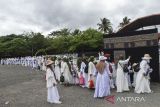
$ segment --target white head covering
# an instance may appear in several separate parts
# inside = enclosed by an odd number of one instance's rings
[[[152,59],[152,56],[151,58],[149,54],[144,54],[144,58],[143,56],[142,59]]]
[[[67,58],[66,54],[65,56],[64,54],[63,58]]]
[[[139,64],[137,63],[133,63],[132,67],[136,66],[137,65]]]
[[[100,55],[99,60],[106,60],[107,58],[108,57],[101,56]]]

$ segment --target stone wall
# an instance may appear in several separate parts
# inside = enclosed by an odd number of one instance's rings
[[[157,46],[158,44],[158,39],[160,36],[160,34],[156,33],[152,33],[154,34],[137,35],[132,36],[118,37],[104,38],[104,46],[105,50],[106,48],[110,49],[119,48],[125,48],[140,47],[153,46]]]

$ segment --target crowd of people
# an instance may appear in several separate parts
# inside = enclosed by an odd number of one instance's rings
[[[41,56],[36,57],[26,56],[28,57],[24,57],[10,58],[2,58],[0,62],[2,66],[3,65],[20,65],[33,68],[34,69],[41,69],[39,67],[43,66],[41,64],[42,61],[43,63],[43,58],[45,57]]]
[[[48,102],[53,103],[61,104],[60,98],[57,87],[58,82],[66,87],[74,85],[79,85],[79,86],[84,88],[95,89],[94,96],[94,98],[103,98],[110,95],[111,94],[111,90],[115,88],[118,92],[130,91],[129,90],[129,89],[134,87],[135,93],[150,93],[152,92],[150,88],[150,74],[153,70],[150,68],[149,64],[151,59],[152,59],[149,54],[145,54],[142,58],[142,61],[139,63],[132,63],[131,65],[130,61],[131,57],[130,56],[125,60],[123,56],[121,55],[120,54],[119,59],[116,63],[110,60],[110,54],[99,53],[99,56],[97,60],[94,56],[88,57],[76,58],[70,57],[68,58],[67,56],[59,57],[54,57],[54,58],[42,56],[34,57],[9,58],[1,59],[1,64],[4,65],[12,65],[10,64],[20,65],[28,67],[32,67],[34,69],[43,70],[41,71],[46,71],[46,82],[47,82],[46,86],[48,90],[47,99]]]

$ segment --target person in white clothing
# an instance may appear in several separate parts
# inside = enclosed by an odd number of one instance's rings
[[[63,85],[68,86],[73,83],[73,79],[71,73],[71,68],[68,62],[67,58],[63,58],[63,62],[62,71],[61,70],[63,77],[64,75],[64,82],[65,84]]]
[[[46,69],[46,65],[45,67],[46,61],[46,59],[43,55],[42,62],[42,70],[45,71]]]
[[[95,82],[94,72],[96,71],[96,68],[93,62],[94,61],[94,57],[92,56],[91,55],[90,60],[88,66],[88,82],[94,81],[93,82],[93,86],[89,85],[88,88],[94,88]],[[89,84],[91,84],[90,82]]]
[[[136,83],[136,80],[137,74],[139,70],[139,64],[137,63],[133,63],[132,68],[134,74],[133,75],[133,82],[132,86],[135,87]]]
[[[75,63],[71,60],[70,62],[72,75],[73,81],[74,86],[75,85],[79,84],[78,71],[78,69]]]
[[[60,63],[60,59],[59,61],[58,58],[56,58],[55,63],[55,74],[58,81],[60,81],[60,74],[61,76],[60,65],[59,67]]]
[[[83,87],[88,87],[88,63],[86,58],[83,58],[81,64],[80,71],[83,76],[84,80],[85,81],[83,86],[81,87],[85,88]]]
[[[125,72],[123,70],[124,65],[127,64],[128,64],[128,63],[130,59],[130,57],[126,60],[123,59],[125,58],[121,55],[120,55],[118,63],[117,72],[116,84],[117,86],[117,92],[129,91],[128,82],[127,76],[125,76]]]
[[[95,90],[94,94],[94,98],[103,98],[110,95],[110,78],[111,74],[109,70],[109,65],[105,63],[105,61],[107,58],[103,56],[100,56],[99,59],[100,60],[96,66],[97,72],[98,72],[97,75]]]
[[[110,86],[112,89],[115,88],[113,78],[113,69],[111,63],[111,58],[110,57],[111,55],[107,53],[103,56],[107,57],[106,64],[110,65],[109,66],[109,68],[111,75],[110,82]]]
[[[113,72],[112,71],[112,76],[114,87],[116,87],[116,73],[117,75],[116,71],[116,67],[114,62],[111,63],[111,64]]]
[[[140,69],[138,73],[137,72],[136,84],[135,89],[135,93],[151,93],[152,92],[150,88],[150,80],[149,82],[150,78],[150,74],[152,71],[152,70],[149,65],[151,59],[152,59],[149,54],[145,54],[143,58],[142,59],[141,63],[140,64]]]
[[[128,71],[130,72],[126,73],[125,73],[127,77],[128,81],[128,86],[131,87],[132,87],[131,80],[132,67],[130,61],[128,64]]]
[[[47,97],[47,102],[52,103],[60,104],[63,102],[60,101],[60,97],[58,92],[56,79],[53,69],[51,65],[53,64],[53,61],[49,60],[47,60],[46,69],[46,78],[47,84],[46,85],[48,90]]]

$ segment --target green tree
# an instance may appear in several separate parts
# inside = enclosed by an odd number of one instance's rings
[[[110,25],[112,25],[109,19],[105,18],[99,20],[102,21],[96,25],[100,26],[97,28],[102,32],[108,34],[113,32],[112,26]]]
[[[48,35],[51,36],[55,37],[62,36],[67,36],[71,34],[70,30],[66,28],[63,28],[63,29],[55,31],[53,31]]]
[[[71,52],[79,52],[92,51],[96,51],[102,48],[103,42],[103,38],[102,33],[94,29],[89,28],[89,29],[86,30],[81,33],[83,34],[78,35],[71,40],[70,43],[71,41],[70,45],[69,50]]]
[[[30,56],[31,55],[34,56],[38,50],[47,48],[48,44],[49,46],[47,38],[43,37],[45,36],[40,33],[37,33],[31,32],[26,35],[26,36],[28,47],[27,47],[31,52]]]
[[[8,42],[3,43],[3,45],[0,45],[3,47],[0,47],[2,49],[0,52],[1,53],[5,54],[4,55],[4,56],[9,57],[13,56],[11,57],[24,56],[28,54],[28,50],[26,50],[27,45],[26,41],[22,38],[15,38],[10,41],[6,41]]]
[[[121,28],[128,24],[129,24],[131,19],[127,17],[124,17],[122,21],[119,25],[118,27]]]
[[[73,36],[78,35],[82,33],[79,29],[75,29],[72,33]]]
[[[27,32],[19,35],[14,34],[3,36],[0,37],[0,56],[3,57],[9,57],[28,56],[36,55],[49,54],[54,54],[69,53],[78,52],[99,51],[99,49],[103,48],[103,33],[95,29],[89,28],[87,30],[81,31],[77,29],[76,29],[72,32],[66,28],[62,30],[59,31],[62,33],[57,34],[60,36],[51,37],[53,38],[46,37],[40,33],[31,32]]]

